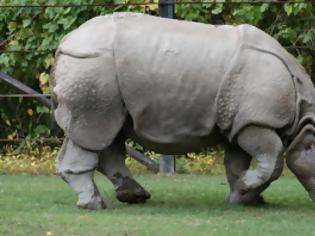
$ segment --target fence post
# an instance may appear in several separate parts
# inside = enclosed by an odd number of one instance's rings
[[[174,174],[175,170],[175,156],[171,155],[162,155],[161,153],[159,163],[159,173],[163,174],[168,175]]]
[[[175,157],[172,155],[160,155],[160,160],[159,169],[160,173],[169,175],[174,173],[175,171]],[[175,13],[175,9],[174,0],[160,0],[158,1],[159,7],[159,16],[161,17],[170,18],[174,18]]]
[[[169,18],[174,18],[175,12],[175,7],[174,0],[160,0],[158,1],[159,7],[159,15],[160,17]]]

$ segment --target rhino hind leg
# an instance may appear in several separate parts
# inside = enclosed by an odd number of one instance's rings
[[[283,145],[281,140],[274,130],[256,126],[249,126],[242,131],[238,136],[237,140],[240,147],[251,156],[255,159],[257,163],[255,168],[244,171],[235,183],[233,189],[234,194],[230,200],[232,202],[238,202],[246,204],[256,203],[254,202],[261,199],[256,197],[269,186],[271,182],[277,179],[281,175],[283,168],[283,158],[282,153]]]
[[[56,161],[56,167],[58,174],[62,177],[65,182],[69,184],[72,189],[76,192],[78,199],[77,203],[77,207],[87,209],[102,209],[107,207],[105,201],[100,195],[96,185],[94,181],[94,170],[96,169],[98,162],[98,158],[97,153],[86,150],[77,145],[67,138],[66,138],[58,155]]]
[[[116,196],[118,200],[122,202],[133,203],[143,203],[150,198],[150,194],[138,183],[134,179],[125,164],[126,152],[125,148],[124,139],[120,137],[117,137],[113,144],[104,150],[99,153],[99,161],[98,170],[108,178],[112,183],[116,192]]]

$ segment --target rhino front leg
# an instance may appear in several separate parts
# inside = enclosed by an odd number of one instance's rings
[[[116,196],[118,200],[122,202],[135,203],[143,203],[150,198],[150,194],[138,183],[134,179],[125,164],[126,152],[123,138],[115,141],[112,145],[100,153],[99,160],[98,170],[102,173],[109,178],[113,185],[116,192]]]
[[[226,198],[227,202],[232,203],[236,202],[240,199],[239,194],[235,185],[237,181],[241,176],[250,166],[251,160],[251,156],[247,154],[247,153],[237,146],[226,146],[225,149],[224,164],[226,172],[227,179],[230,187],[230,192],[227,196]],[[248,199],[248,203],[255,204],[259,204],[264,203],[264,199],[260,196],[260,192],[257,192],[257,194],[252,194],[252,195],[251,199]]]
[[[253,203],[252,201],[264,190],[269,186],[271,182],[277,179],[281,175],[283,168],[283,158],[282,154],[283,146],[282,141],[275,131],[265,128],[254,126],[249,126],[242,131],[238,136],[237,140],[240,147],[256,160],[256,167],[252,170],[248,170],[243,173],[235,183],[233,191],[235,193],[231,199],[230,197],[230,202]]]
[[[94,176],[94,170],[96,169],[98,162],[98,158],[97,153],[86,150],[80,147],[67,138],[66,138],[58,155],[56,161],[56,167],[58,174],[62,177],[65,182],[67,182],[76,193],[78,197],[77,205],[79,208],[92,209],[101,209],[106,208],[106,204],[100,195],[93,178]]]

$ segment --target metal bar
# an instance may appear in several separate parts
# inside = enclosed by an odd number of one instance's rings
[[[0,94],[0,98],[19,98],[21,97],[26,98],[24,97],[29,98],[44,97],[51,97],[51,95],[49,94]]]
[[[154,161],[140,152],[129,146],[130,145],[125,144],[127,154],[137,161],[144,165],[149,169],[155,173],[158,173],[159,171],[159,164]],[[44,143],[50,142],[61,143],[65,139],[61,138],[32,138],[34,139],[29,139],[30,141],[37,142],[46,142]],[[26,139],[20,138],[12,139],[0,138],[0,142],[21,142],[25,140]]]
[[[291,46],[284,46],[284,48],[289,49],[302,49],[315,50],[315,47],[305,46],[301,46],[303,45],[297,46],[293,45]]]
[[[157,3],[155,2],[127,2],[123,1],[125,2],[118,2],[114,3],[112,2],[96,4],[54,4],[32,5],[0,5],[0,8],[70,8],[91,7],[98,7],[113,6],[117,6],[124,5],[128,6],[149,5],[153,5]],[[289,4],[300,3],[304,3],[315,4],[314,0],[304,1],[298,1],[276,0],[272,0],[268,1],[264,0],[243,0],[228,2],[222,1],[224,0],[202,1],[183,1],[177,0],[179,1],[174,1],[175,4],[210,4],[214,3],[219,4],[261,4],[265,3],[276,4],[284,4],[291,3]]]
[[[39,93],[31,88],[27,86],[21,82],[6,74],[2,72],[0,72],[0,80],[1,80],[11,85],[20,91],[31,95],[39,95],[34,98],[46,106],[50,108],[51,106],[51,101],[45,97],[41,96],[43,95]]]
[[[29,50],[7,50],[3,49],[5,50],[0,50],[1,53],[27,53],[40,54],[44,54],[52,52],[56,50],[57,49],[49,50],[43,50],[39,51]],[[300,49],[315,50],[315,47],[302,45],[285,45],[284,48],[291,49]]]
[[[175,173],[176,166],[175,165],[175,156],[173,155],[160,155],[159,172],[162,174],[170,175]]]
[[[127,144],[125,145],[127,153],[136,160],[147,167],[155,173],[158,173],[159,171],[159,165],[154,161],[140,152],[134,149],[128,145]]]
[[[36,142],[38,141],[45,142],[61,142],[65,139],[61,138],[31,138],[33,139],[28,139],[28,140]],[[25,138],[18,138],[10,139],[4,138],[0,138],[0,142],[21,142],[25,140],[27,139]]]
[[[174,2],[176,3],[174,4],[214,4],[212,3],[221,4],[262,4],[266,3],[275,4],[287,4],[302,3],[306,3],[315,4],[314,0],[304,1],[298,1],[280,0],[244,0],[234,1],[218,0],[208,1],[210,0],[204,1],[200,0],[194,1],[183,1],[179,0]]]
[[[9,50],[3,49],[1,50],[0,48],[0,52],[3,53],[25,53],[40,54],[54,53],[56,50],[56,49],[40,50],[35,50],[37,49],[32,50],[28,50],[24,49],[20,50]]]
[[[0,98],[3,97],[31,97],[36,99],[40,102],[47,106],[49,108],[51,108],[51,100],[46,97],[49,97],[50,95],[41,94],[19,81],[8,75],[2,72],[0,72],[0,79],[16,88],[21,91],[27,93],[25,94],[10,94],[4,95],[0,94]],[[145,165],[155,172],[158,172],[158,164],[139,152],[133,149],[132,147],[126,146],[127,152],[128,154],[141,163]],[[24,139],[0,139],[0,142],[19,142],[23,140]],[[43,142],[52,141],[56,141],[56,139],[43,138],[39,138],[37,139],[33,139],[33,141],[39,141]],[[58,139],[61,140],[63,139]]]
[[[159,16],[165,18],[174,18],[175,14],[175,9],[174,0],[158,0],[159,8]]]

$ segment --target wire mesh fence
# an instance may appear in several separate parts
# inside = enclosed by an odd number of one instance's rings
[[[4,4],[0,5],[0,8],[44,8],[48,7],[51,8],[65,8],[69,7],[73,8],[90,7],[103,7],[117,5],[131,6],[144,5],[156,5],[160,3],[156,2],[158,1],[151,0],[147,1],[105,1],[101,3],[85,4],[49,4],[45,3],[41,4]],[[261,4],[265,3],[278,4],[283,4],[308,3],[315,4],[315,0],[291,0],[293,1],[287,0],[234,0],[230,1],[222,0],[204,0],[206,1],[200,0],[192,1],[182,0],[184,1],[178,0],[169,0],[164,2],[159,4],[212,4],[214,3],[219,4]]]
[[[22,8],[39,8],[43,9],[48,8],[80,8],[85,7],[92,8],[96,7],[98,8],[102,7],[115,6],[139,6],[154,5],[158,5],[157,1],[148,0],[150,1],[105,1],[100,3],[92,4],[51,4],[47,3],[41,4],[0,4],[0,10],[3,10],[11,8],[21,9]],[[170,1],[164,1],[160,4],[171,4],[180,5],[187,4],[196,5],[219,4],[266,4],[264,3],[282,5],[287,4],[291,4],[306,3],[314,5],[315,4],[315,0],[308,0],[300,1],[296,0],[292,1],[282,0],[242,0],[228,1],[220,0],[190,1],[181,0],[176,1],[168,0]],[[16,50],[1,48],[1,45],[4,45],[8,39],[4,39],[0,44],[0,53],[32,54],[40,55],[41,54],[54,53],[56,49],[38,50],[35,51],[24,48]],[[30,94],[13,93],[9,94],[0,94],[0,99],[13,98],[35,98],[42,97],[49,98],[52,96],[49,94]],[[315,47],[312,45],[284,45],[284,47],[290,50],[298,49],[305,50],[315,51]],[[41,137],[37,138],[34,138],[33,141],[42,143],[47,142],[62,142],[63,138],[54,138]],[[20,138],[8,138],[0,137],[0,142],[20,142],[25,139],[20,135],[15,135]],[[7,37],[10,38],[11,34]]]
[[[42,54],[53,53],[57,50],[56,49],[46,50],[32,51],[34,50],[23,50],[25,49],[19,50],[10,50],[0,49],[0,53],[18,53],[23,54],[27,53],[38,54]],[[315,50],[315,46],[313,47],[314,46],[297,45],[284,45],[283,47],[287,49],[300,49],[311,50]]]
[[[51,97],[51,95],[49,94],[0,94],[0,98],[28,98],[43,97]]]

